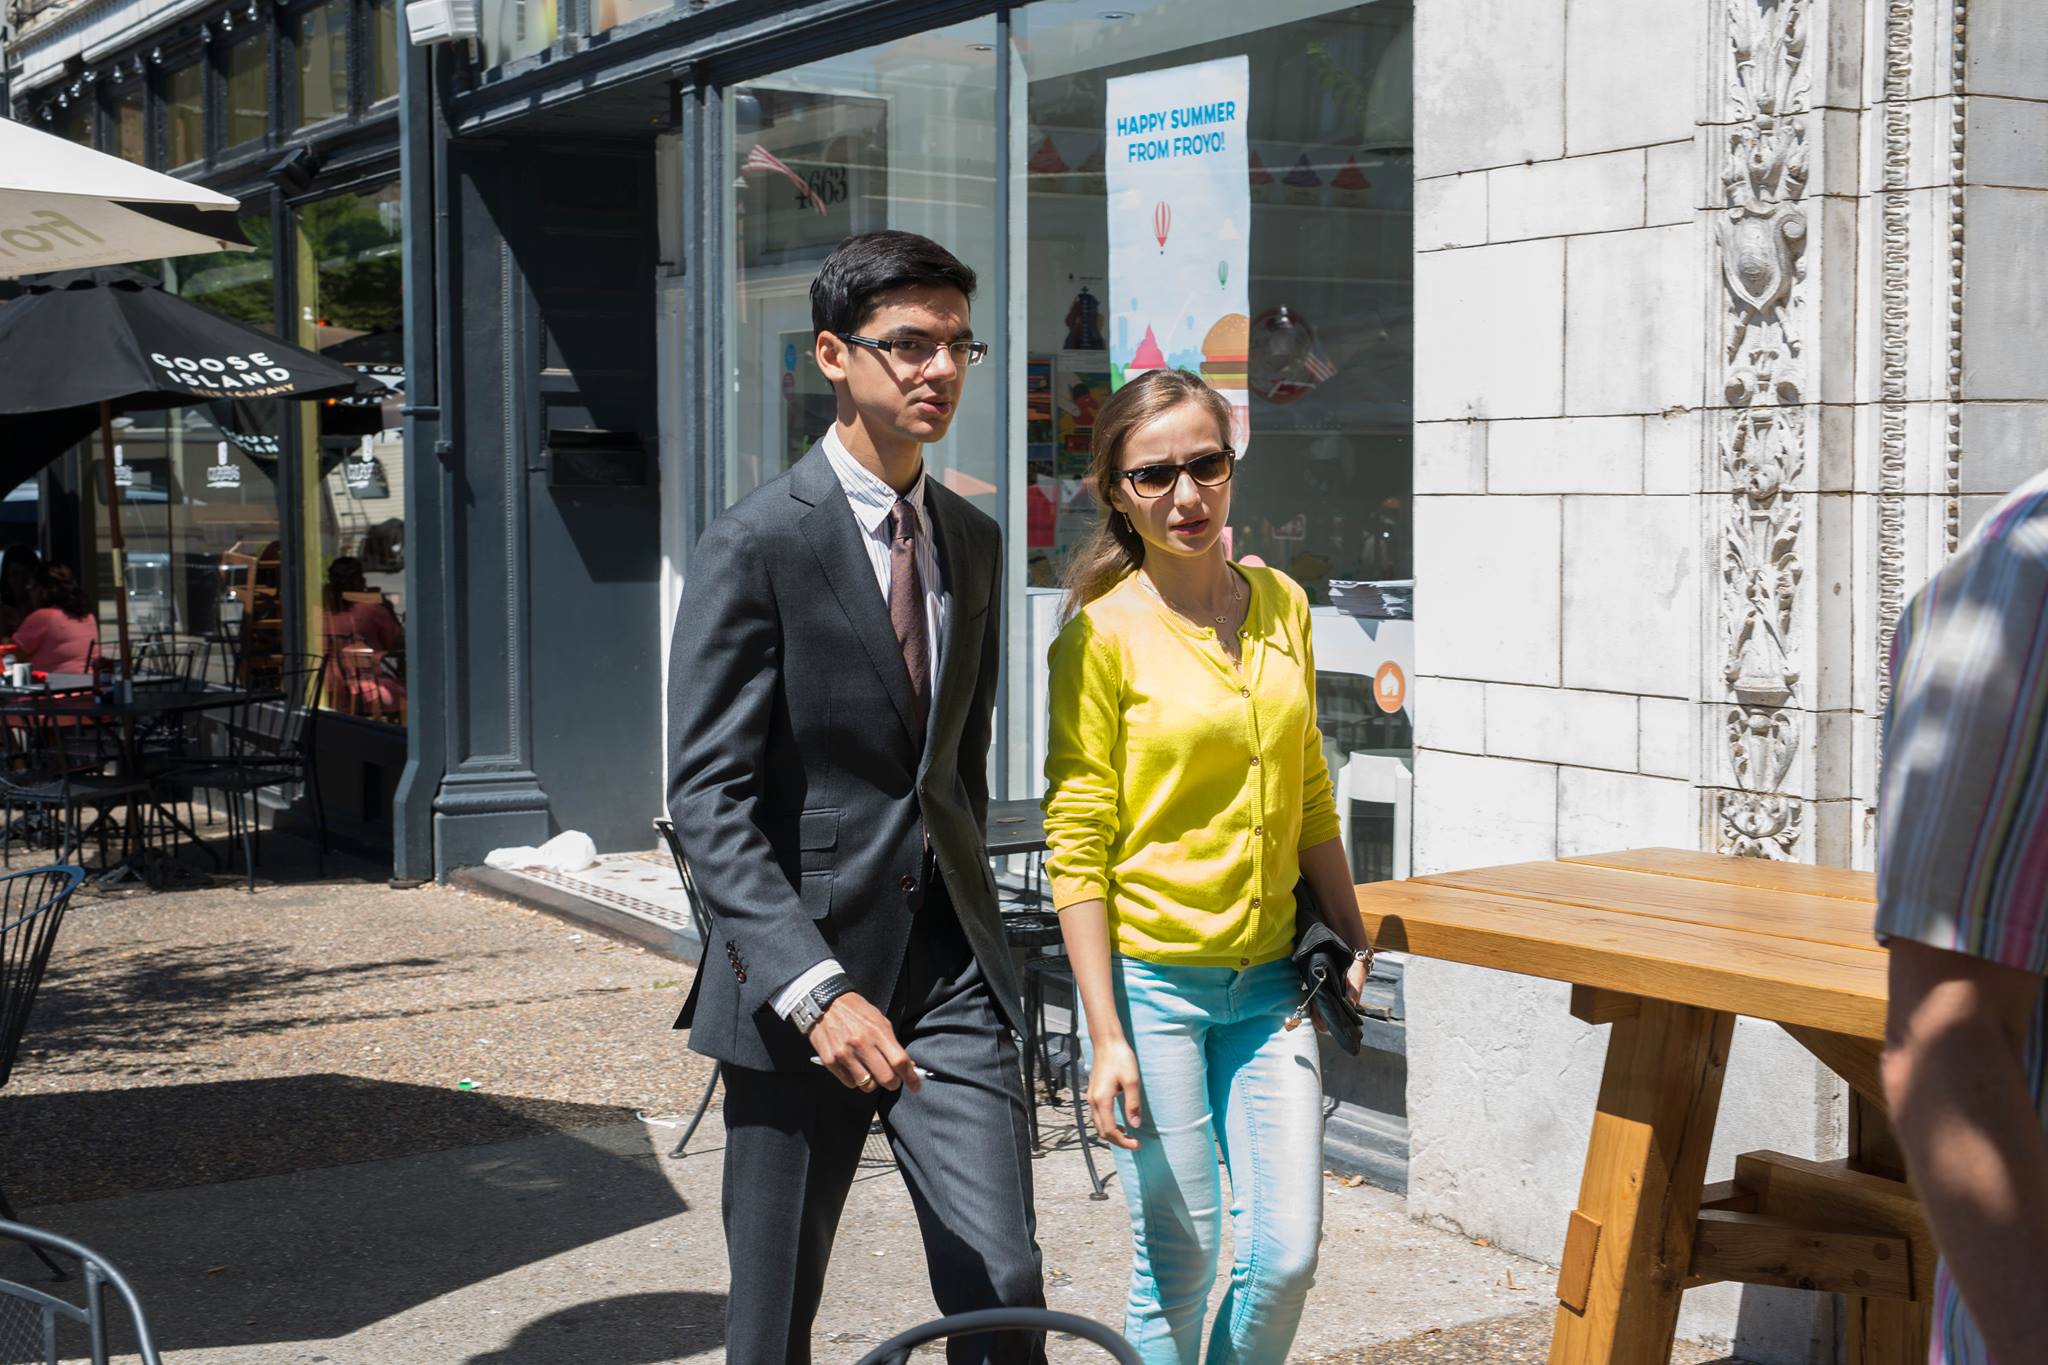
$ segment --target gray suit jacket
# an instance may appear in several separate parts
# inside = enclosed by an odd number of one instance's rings
[[[694,551],[675,626],[670,662],[670,813],[714,929],[677,1027],[690,1027],[693,1049],[740,1067],[795,1070],[808,1064],[810,1045],[768,1002],[782,987],[827,955],[839,959],[857,991],[885,1011],[891,1001],[922,889],[922,832],[927,827],[938,871],[999,1007],[1013,1028],[1022,1021],[1021,987],[1003,936],[985,846],[987,772],[1001,625],[1001,540],[996,522],[933,479],[925,495],[949,608],[938,682],[923,744],[913,741],[908,675],[853,512],[822,448],[814,447],[790,472],[750,494],[715,521]]]

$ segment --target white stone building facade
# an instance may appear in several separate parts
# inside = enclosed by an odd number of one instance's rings
[[[1417,726],[1414,867],[1423,872],[1655,844],[1868,867],[1889,640],[1905,601],[1992,502],[2048,462],[2048,368],[2037,360],[2048,296],[2040,271],[2048,206],[2048,7],[2026,0],[1434,0],[1417,6]],[[1570,1018],[1563,985],[1418,959],[1408,966],[1410,1198],[1415,1213],[1553,1260],[1560,1251],[1597,1089],[1606,1033]],[[1779,1030],[1744,1020],[1733,1045],[1712,1179],[1727,1177],[1734,1152],[1763,1147],[1829,1157],[1844,1150],[1849,1104],[1838,1081]],[[1734,1338],[1759,1361],[1834,1360],[1834,1309],[1823,1297],[1723,1286],[1690,1294],[1683,1331]]]

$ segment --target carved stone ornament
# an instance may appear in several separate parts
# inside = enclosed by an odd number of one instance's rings
[[[1804,468],[1803,290],[1808,223],[1802,206],[1809,170],[1808,0],[1727,0],[1726,15],[1733,58],[1729,93],[1730,117],[1720,175],[1725,205],[1716,232],[1724,306],[1723,389],[1727,402],[1716,437],[1721,467],[1729,486],[1720,515],[1722,677],[1731,702],[1724,734],[1735,787],[1719,794],[1717,842],[1724,853],[1782,859],[1793,858],[1803,827],[1803,803],[1783,790],[1799,750],[1799,718],[1790,710],[1800,679],[1794,653],[1804,509],[1794,486]]]

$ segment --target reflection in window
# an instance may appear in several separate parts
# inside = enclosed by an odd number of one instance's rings
[[[139,165],[147,162],[147,147],[145,113],[145,87],[139,79],[115,97],[110,110],[113,127],[113,141],[109,150],[123,159]]]
[[[371,0],[369,19],[371,29],[368,47],[371,63],[368,99],[373,103],[398,96],[399,91],[399,66],[401,49],[399,35],[402,7],[398,0]]]
[[[225,55],[226,123],[223,144],[231,147],[261,139],[267,131],[267,41],[260,35],[229,47]]]
[[[200,160],[204,154],[204,62],[197,61],[167,72],[163,84],[163,103],[168,167],[178,167]]]
[[[988,363],[970,373],[961,412],[946,440],[927,450],[927,466],[935,476],[994,516],[1002,480],[995,386],[1003,382],[1006,360],[1000,348],[1002,301],[992,295],[997,238],[993,198],[996,140],[994,22],[979,20],[780,73],[739,87],[732,98],[736,270],[732,278],[736,385],[725,491],[734,499],[782,473],[804,455],[834,419],[834,394],[814,361],[808,287],[825,255],[849,234],[888,227],[918,232],[939,241],[978,273],[981,289],[973,304],[980,336],[999,342]]]
[[[46,130],[59,137],[89,146],[95,142],[91,104],[84,99],[73,99],[66,104],[51,107],[51,121],[45,125]]]
[[[194,669],[214,682],[241,682],[284,651],[277,460],[287,409],[273,401],[228,401],[119,417],[115,423],[115,475],[121,498],[132,637],[193,662]],[[147,269],[168,291],[273,332],[270,217],[259,211],[242,217],[241,226],[257,251],[169,259]],[[107,553],[98,441],[87,443],[85,467],[97,522],[94,543]],[[98,572],[102,621],[114,620],[109,565]]]
[[[546,50],[553,42],[557,33],[558,0],[479,0],[480,39],[486,67],[496,66]]]
[[[250,252],[224,252],[167,259],[162,265],[164,286],[169,291],[266,332],[275,332],[273,225],[267,211],[246,212],[237,221],[255,250]]]
[[[314,288],[301,324],[301,342],[372,377],[381,386],[378,395],[322,403],[314,426],[320,476],[307,516],[304,572],[318,599],[308,604],[308,618],[319,632],[311,647],[328,658],[323,704],[336,711],[371,721],[401,725],[406,722],[405,481],[408,466],[400,413],[403,385],[402,215],[399,187],[391,184],[375,191],[339,196],[302,207],[298,215],[301,251],[311,267]]]
[[[299,18],[297,126],[303,126],[348,113],[348,33],[352,0],[328,0],[303,12]]]
[[[1042,4],[1019,9],[1015,31],[1029,86],[1022,178],[1028,217],[1026,412],[1028,580],[1047,586],[1099,515],[1084,483],[1094,412],[1110,391],[1109,337],[1136,320],[1119,315],[1110,267],[1105,176],[1106,84],[1110,78],[1230,57],[1247,58],[1249,71],[1247,174],[1250,223],[1248,307],[1227,340],[1248,395],[1251,441],[1233,490],[1232,553],[1286,570],[1320,603],[1331,602],[1331,581],[1404,579],[1411,567],[1412,266],[1411,5],[1384,0],[1261,28],[1258,13],[1232,0],[1159,0],[1121,8],[1114,23],[1094,5]]]

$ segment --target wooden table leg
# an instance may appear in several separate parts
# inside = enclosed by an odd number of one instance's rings
[[[1638,1365],[1668,1360],[1686,1279],[1734,1021],[1729,1014],[1643,998],[1635,1012],[1614,1018],[1579,1197],[1565,1254],[1550,1362],[1554,1365]]]
[[[1927,1360],[1932,1323],[1931,1305],[1925,1303],[1853,1297],[1844,1297],[1844,1365],[1922,1365]],[[1850,1095],[1850,1167],[1894,1179],[1905,1180],[1904,1157],[1882,1108],[1854,1090]]]

